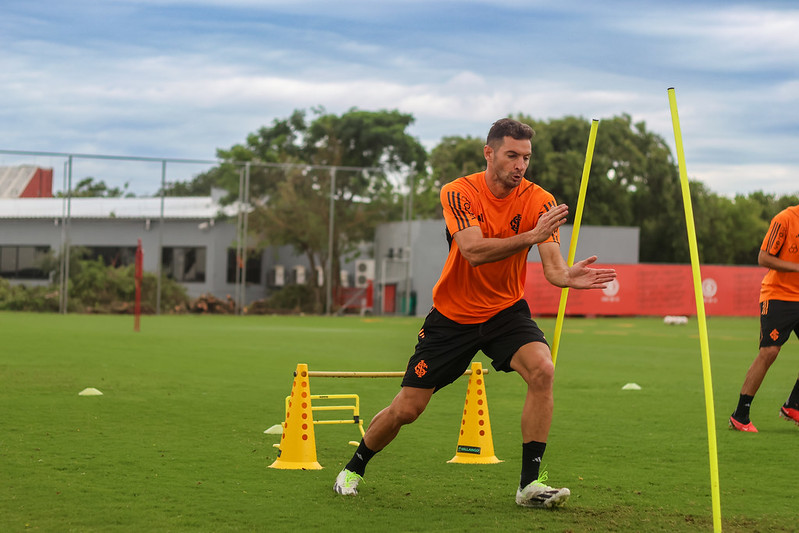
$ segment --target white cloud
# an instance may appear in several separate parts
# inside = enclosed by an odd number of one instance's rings
[[[715,4],[708,8],[697,2],[693,9],[675,10],[664,4],[662,10],[655,9],[648,12],[632,10],[615,25],[618,30],[637,34],[642,37],[665,39],[674,50],[669,62],[673,65],[722,71],[739,72],[796,64],[799,47],[799,10],[790,4],[788,9],[772,10],[765,6],[720,6]]]
[[[45,1],[40,13],[11,13],[0,24],[0,88],[0,120],[16,127],[0,129],[0,148],[212,158],[217,150],[245,140],[246,135],[297,109],[320,105],[337,114],[355,106],[362,109],[397,109],[416,117],[412,130],[429,149],[445,135],[483,135],[492,121],[508,113],[521,112],[543,120],[569,115],[605,119],[625,112],[673,145],[673,135],[666,90],[670,84],[676,87],[689,173],[719,192],[790,188],[799,164],[796,148],[799,117],[799,11],[790,4],[728,4],[698,1],[666,6],[652,2],[587,4],[583,2],[480,2],[350,2],[222,0],[119,0],[105,4],[105,12],[85,29],[75,25],[95,15],[86,2],[65,6]],[[162,18],[158,6],[181,10],[185,17]],[[517,17],[506,22],[490,19],[501,7]],[[135,30],[115,36],[113,29],[123,21]],[[448,21],[438,32],[430,29],[437,20]]]
[[[799,182],[796,178],[799,174],[799,165],[738,164],[734,165],[716,164],[709,165],[705,164],[693,165],[687,161],[686,168],[688,175],[691,179],[697,179],[706,185],[710,190],[726,196],[733,197],[742,191],[749,192],[760,190],[768,193],[782,195],[792,194],[799,195]]]

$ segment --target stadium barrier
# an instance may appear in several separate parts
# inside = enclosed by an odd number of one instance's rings
[[[597,264],[591,265],[598,268],[615,268],[618,277],[604,290],[569,291],[565,314],[571,316],[696,316],[696,306],[691,265],[643,264]],[[701,265],[701,274],[704,305],[708,316],[758,316],[760,286],[767,269],[760,267],[713,265]],[[562,290],[546,282],[541,263],[528,262],[524,296],[530,306],[533,316],[557,316]]]
[[[292,469],[313,470],[322,468],[317,459],[314,424],[357,424],[363,438],[364,433],[363,422],[360,416],[360,402],[358,394],[310,395],[310,377],[357,378],[393,378],[405,376],[405,372],[308,371],[308,364],[297,364],[290,394],[285,400],[285,419],[281,426],[281,442],[275,446],[279,448],[278,457],[269,467],[279,469]],[[495,457],[489,419],[485,386],[485,376],[489,371],[478,362],[473,362],[471,368],[462,374],[470,376],[467,391],[456,454],[449,463],[481,464],[502,462]],[[335,411],[339,410],[353,411],[352,419],[332,420],[314,420],[313,411]],[[354,405],[312,405],[313,401],[350,399],[354,400]],[[349,441],[355,446],[359,442]]]

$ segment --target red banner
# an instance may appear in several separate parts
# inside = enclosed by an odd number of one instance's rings
[[[637,316],[696,315],[696,304],[691,265],[628,264],[624,265],[593,265],[600,268],[615,268],[618,278],[604,290],[569,290],[566,308],[566,315],[591,316]],[[705,312],[707,316],[757,316],[759,312],[759,299],[760,283],[767,270],[761,267],[723,266],[706,266],[700,267]],[[549,284],[544,277],[541,263],[529,262],[527,266],[527,278],[524,295],[534,316],[552,316],[557,315],[562,290]]]
[[[334,300],[336,305],[347,310],[367,310],[371,311],[373,307],[374,293],[373,282],[369,280],[366,287],[338,287]]]

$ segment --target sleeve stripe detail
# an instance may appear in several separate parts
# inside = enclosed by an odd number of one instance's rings
[[[447,193],[447,202],[457,222],[459,231],[470,226],[470,225],[466,211],[462,207],[460,193],[449,191]]]
[[[767,240],[767,247],[766,251],[770,251],[782,228],[782,224],[775,222],[772,227]]]

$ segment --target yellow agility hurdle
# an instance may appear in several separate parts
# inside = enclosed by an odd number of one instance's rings
[[[298,364],[294,377],[291,393],[285,400],[285,422],[269,429],[264,433],[281,433],[281,442],[272,446],[279,448],[278,458],[269,468],[288,469],[322,469],[321,465],[317,463],[314,426],[330,424],[356,424],[363,438],[365,432],[360,414],[360,400],[358,394],[336,394],[310,395],[310,378],[330,377],[335,378],[402,378],[406,372],[308,371],[308,364]],[[472,463],[485,463],[500,462],[494,455],[483,378],[490,372],[479,363],[473,363],[471,368],[462,373],[470,377],[456,456],[451,462]],[[317,420],[313,413],[329,411],[352,411],[352,419],[327,419]],[[314,405],[315,401],[352,399],[354,404],[338,405]],[[470,402],[477,407],[473,409],[466,409]],[[359,445],[357,441],[348,441],[352,445]]]
[[[318,425],[345,424],[357,424],[362,437],[364,436],[363,422],[360,416],[360,403],[358,394],[333,394],[331,395],[311,395],[311,412],[322,411],[352,411],[352,419],[327,419],[321,420],[313,419],[313,424]],[[344,400],[346,399],[354,399],[354,405],[313,405],[314,400]],[[286,411],[288,413],[290,396],[286,396],[285,403]],[[357,446],[359,442],[351,441],[349,443]]]
[[[349,378],[375,378],[398,377],[403,377],[406,373],[401,371],[395,372],[391,371],[387,372],[368,372],[346,371],[308,371],[307,373],[308,377],[326,377]],[[471,375],[473,371],[470,369],[465,371],[462,375]],[[486,369],[482,369],[482,374],[488,374],[490,370]],[[293,375],[297,376],[297,370]]]

